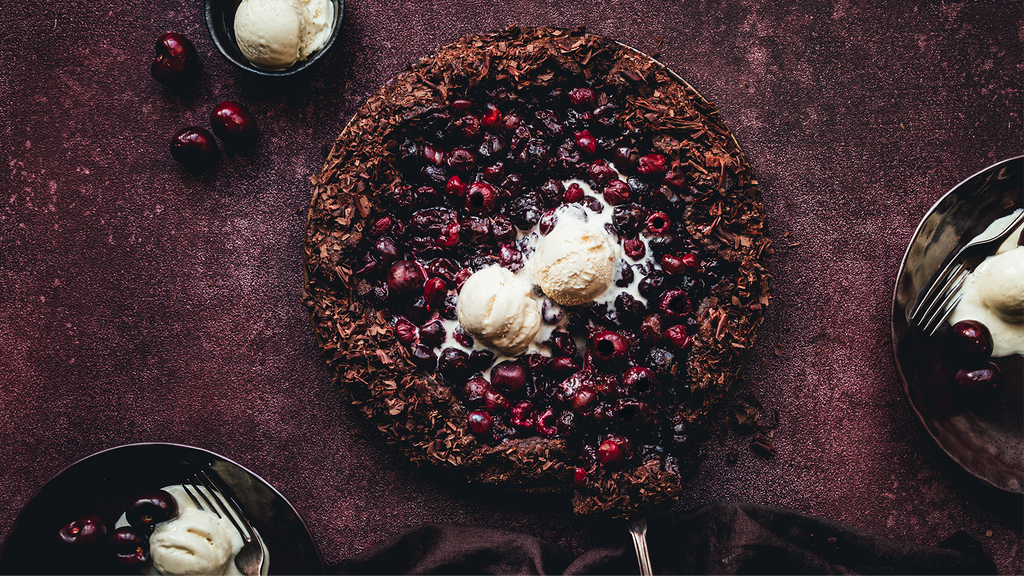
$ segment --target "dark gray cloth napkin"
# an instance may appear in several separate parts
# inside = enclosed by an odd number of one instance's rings
[[[682,516],[650,518],[647,538],[655,574],[995,574],[996,569],[979,542],[967,533],[960,530],[934,546],[897,542],[848,525],[786,509],[742,503],[713,503]],[[359,574],[634,574],[638,572],[636,557],[625,527],[621,545],[593,548],[575,558],[547,542],[525,534],[484,527],[435,524],[425,524],[408,529],[373,548],[329,568],[328,573]]]

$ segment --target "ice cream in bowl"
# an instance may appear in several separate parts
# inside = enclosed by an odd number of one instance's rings
[[[232,63],[246,71],[263,76],[291,76],[308,69],[328,51],[338,33],[344,0],[206,0],[207,25],[213,40],[219,51]]]

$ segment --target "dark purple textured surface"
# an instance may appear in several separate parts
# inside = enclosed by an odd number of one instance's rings
[[[776,459],[756,458],[737,433],[710,447],[707,464],[679,510],[720,499],[786,506],[913,543],[932,544],[963,528],[981,540],[1003,574],[1024,572],[1021,500],[987,489],[952,463],[927,436],[902,397],[892,358],[888,317],[897,265],[921,216],[950,187],[988,164],[1024,152],[1022,14],[1020,2],[856,3],[611,1],[598,3],[346,2],[343,29],[332,51],[309,76],[284,82],[249,77],[216,54],[197,2],[14,2],[0,22],[0,122],[5,162],[0,211],[0,535],[6,536],[20,508],[49,477],[72,462],[102,448],[139,441],[175,441],[216,451],[258,473],[287,496],[310,526],[328,564],[356,553],[414,523],[442,522],[491,525],[547,538],[572,553],[627,536],[621,525],[578,519],[558,499],[507,495],[485,488],[469,488],[404,463],[338,399],[314,344],[301,298],[301,246],[310,175],[320,170],[322,151],[369,93],[421,54],[465,34],[512,24],[584,26],[646,51],[653,51],[719,107],[758,174],[770,217],[767,231],[776,242],[775,299],[739,394],[752,393],[781,415]],[[183,171],[168,155],[168,139],[181,126],[206,124],[210,108],[228,98],[245,103],[261,122],[262,142],[247,156],[223,152],[217,167],[199,176]],[[176,92],[152,81],[148,70],[156,37],[169,29],[187,34],[198,47],[204,68],[195,88]],[[725,455],[733,442],[741,444],[739,462],[729,466]]]

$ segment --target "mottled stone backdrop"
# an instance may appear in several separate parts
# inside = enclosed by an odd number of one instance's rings
[[[510,24],[580,26],[654,53],[717,105],[747,153],[762,185],[775,244],[775,300],[738,397],[752,394],[781,417],[775,459],[759,458],[736,431],[713,444],[696,488],[677,505],[680,510],[715,500],[736,500],[795,508],[911,543],[934,544],[960,528],[980,539],[1002,573],[1024,572],[1021,500],[987,489],[944,456],[913,415],[899,385],[891,353],[889,313],[896,270],[919,219],[947,189],[987,165],[1024,152],[1021,2],[834,2],[613,0],[598,2],[347,1],[339,41],[311,74],[288,82],[254,77],[232,67],[213,49],[200,2],[113,0],[10,3],[0,24],[0,152],[4,157],[0,211],[0,537],[6,536],[21,507],[44,482],[63,467],[102,448],[142,441],[180,442],[216,451],[256,472],[285,494],[308,523],[328,565],[358,552],[412,524],[430,521],[489,525],[527,532],[577,554],[598,543],[629,542],[621,525],[580,520],[558,499],[516,496],[466,486],[404,463],[338,398],[316,349],[301,298],[300,250],[311,175],[319,170],[324,150],[369,93],[422,54],[467,33],[501,28]],[[197,176],[178,167],[167,151],[171,134],[189,124],[207,125],[210,108],[227,98],[245,103],[261,122],[262,142],[246,156],[223,152],[216,168]],[[149,71],[155,38],[169,29],[189,35],[201,54],[203,73],[195,88],[176,92],[152,81]],[[727,457],[733,444],[741,447],[735,464]]]

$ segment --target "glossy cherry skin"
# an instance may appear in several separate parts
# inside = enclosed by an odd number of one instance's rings
[[[102,519],[94,515],[89,515],[74,520],[71,522],[62,526],[58,531],[58,538],[65,544],[77,547],[90,547],[106,539],[107,531],[106,527]]]
[[[114,552],[115,558],[122,564],[134,567],[141,566],[150,561],[150,551],[148,538],[136,529],[130,526],[124,526],[115,530],[110,537],[110,544]]]
[[[162,490],[140,496],[125,511],[126,519],[130,525],[140,530],[149,531],[157,524],[172,519],[178,515],[178,503],[170,493]]]
[[[226,143],[238,149],[248,148],[254,144],[258,136],[258,131],[256,121],[252,114],[242,104],[231,101],[225,101],[214,107],[210,114],[210,121],[214,134]]]
[[[953,325],[954,340],[958,350],[964,357],[974,360],[986,360],[992,355],[993,343],[991,335],[987,327],[980,322],[973,320],[962,320]]]
[[[987,403],[994,400],[1004,383],[1004,379],[998,366],[990,362],[985,365],[973,368],[964,368],[958,371],[955,377],[956,388],[962,399],[969,403],[976,405]]]
[[[163,85],[179,85],[193,80],[198,76],[199,68],[199,61],[197,52],[191,41],[183,35],[173,32],[168,32],[159,37],[155,46],[156,56],[151,66],[151,76]]]
[[[170,144],[172,157],[180,163],[193,170],[201,170],[213,165],[218,158],[216,141],[212,133],[201,127],[192,126],[181,130],[174,135]]]

